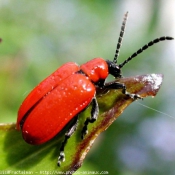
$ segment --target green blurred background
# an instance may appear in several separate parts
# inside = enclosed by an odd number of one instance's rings
[[[175,37],[175,0],[161,0],[157,1],[151,0],[144,1],[134,0],[108,0],[84,1],[78,0],[74,1],[54,0],[47,1],[45,0],[0,0],[0,37],[4,40],[0,45],[0,123],[16,122],[18,108],[25,97],[38,83],[64,63],[69,61],[73,61],[81,64],[95,57],[101,57],[105,59],[113,59],[113,58],[124,13],[129,10],[129,18],[127,24],[124,40],[120,54],[119,63],[123,61],[139,48],[154,38],[166,35]],[[166,41],[160,43],[144,52],[124,67],[123,72],[124,76],[138,75],[150,73],[160,73],[164,74],[164,79],[163,84],[156,98],[149,98],[134,103],[125,110],[121,117],[110,126],[108,130],[101,135],[94,145],[87,156],[83,165],[83,169],[94,171],[107,171],[111,174],[128,175],[146,174],[171,175],[175,174],[175,119],[147,108],[140,105],[140,103],[173,116],[175,112],[175,96],[174,92],[175,84],[175,41]]]

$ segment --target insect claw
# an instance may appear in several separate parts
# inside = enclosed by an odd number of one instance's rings
[[[61,151],[59,156],[58,159],[57,165],[60,166],[62,161],[63,163],[65,160],[65,155],[63,151]]]
[[[140,95],[136,94],[131,94],[127,92],[125,92],[126,93],[124,94],[128,96],[134,100],[142,99],[143,101],[143,99]]]

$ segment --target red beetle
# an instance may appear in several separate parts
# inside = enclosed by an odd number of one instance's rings
[[[160,41],[167,40],[172,40],[172,37],[161,37],[154,40],[145,45],[122,63],[118,65],[116,64],[124,32],[127,16],[128,13],[126,13],[122,25],[120,34],[114,59],[113,61],[105,60],[101,58],[96,58],[80,66],[75,63],[71,62],[64,64],[32,90],[23,102],[18,111],[17,128],[18,130],[22,129],[22,135],[25,141],[30,144],[41,144],[47,142],[55,136],[73,119],[73,121],[68,131],[66,132],[64,141],[62,143],[60,150],[60,154],[58,160],[58,165],[65,160],[64,148],[69,137],[73,134],[76,129],[78,120],[78,115],[92,103],[91,117],[86,119],[84,126],[82,130],[82,139],[87,133],[87,127],[89,123],[93,123],[97,119],[99,111],[98,104],[96,98],[96,87],[102,88],[115,89],[122,89],[122,92],[127,95],[134,99],[142,98],[136,94],[131,94],[126,91],[125,85],[117,82],[113,82],[108,85],[105,84],[105,80],[109,74],[113,75],[116,79],[121,77],[121,69],[125,64],[144,50],[150,46]]]

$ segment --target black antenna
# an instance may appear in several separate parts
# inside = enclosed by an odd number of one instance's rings
[[[157,38],[152,41],[151,41],[147,44],[145,45],[136,52],[133,54],[127,59],[123,62],[124,63],[119,64],[119,68],[121,68],[127,63],[139,54],[145,50],[149,47],[161,41],[168,40],[172,40],[175,38],[167,36],[162,36],[164,37]]]
[[[122,24],[120,33],[118,41],[116,50],[113,62],[116,64],[117,63],[117,59],[119,55],[120,49],[122,42],[123,37],[125,28],[128,15],[128,12],[126,12],[126,15],[125,13],[124,18]]]

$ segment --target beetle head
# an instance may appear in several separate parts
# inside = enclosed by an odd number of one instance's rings
[[[119,66],[115,63],[112,61],[108,60],[106,61],[108,65],[108,68],[109,74],[113,75],[115,78],[121,78],[122,77],[121,72],[121,70]]]

